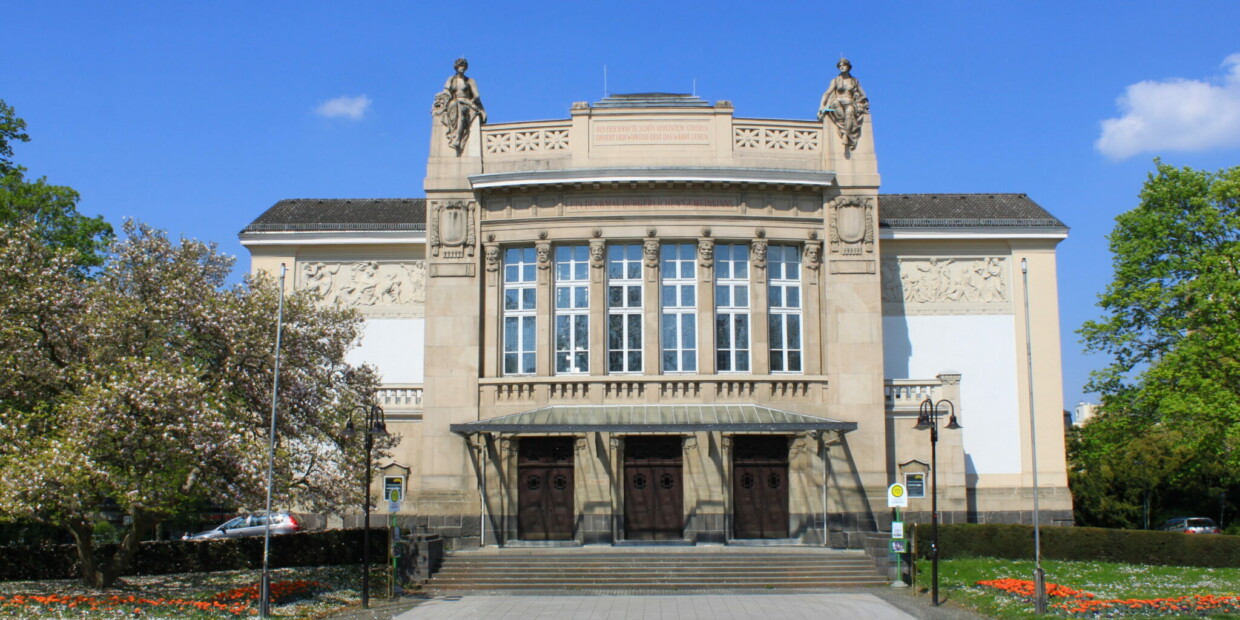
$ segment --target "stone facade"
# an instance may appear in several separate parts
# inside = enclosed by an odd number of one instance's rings
[[[464,110],[446,134],[440,106],[435,109],[425,185],[425,227],[397,234],[380,226],[278,228],[259,219],[241,234],[256,270],[294,265],[295,286],[318,291],[326,303],[358,306],[369,319],[359,356],[404,373],[381,392],[390,428],[404,436],[389,467],[407,490],[400,512],[415,515],[461,544],[613,544],[647,538],[645,519],[654,518],[653,536],[691,543],[743,543],[763,518],[761,538],[849,547],[890,521],[885,488],[931,463],[928,434],[913,429],[921,401],[950,401],[964,429],[940,431],[937,480],[943,521],[1029,521],[1032,469],[1021,262],[1028,263],[1042,514],[1046,523],[1070,520],[1061,425],[1055,247],[1068,230],[1024,197],[959,197],[973,212],[946,217],[931,207],[941,196],[882,196],[868,99],[838,114],[819,110],[818,120],[737,119],[729,102],[710,104],[693,96],[645,94],[572,104],[567,120],[485,124],[486,113]],[[683,405],[721,412],[730,406],[757,405],[822,422],[773,428],[756,419],[686,427],[646,421],[640,413],[658,405]],[[571,437],[572,449],[537,463],[522,455],[521,442],[541,437]],[[573,407],[578,425],[500,424],[533,410]],[[670,436],[680,443],[679,453],[643,466],[633,450],[646,438]],[[743,465],[736,443],[771,435],[784,438],[775,453]],[[659,508],[634,503],[680,501],[682,514],[669,525]],[[635,484],[635,472],[661,472],[662,492]],[[911,520],[928,519],[929,497],[910,500]],[[779,506],[764,517],[740,500]],[[884,219],[887,201],[900,218]],[[547,524],[563,511],[568,524]]]

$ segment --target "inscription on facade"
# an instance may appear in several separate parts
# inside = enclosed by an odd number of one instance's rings
[[[297,289],[313,292],[324,306],[356,308],[366,316],[417,318],[424,317],[426,266],[425,261],[405,261],[399,262],[377,261],[335,262],[327,261],[314,261],[299,264]]]
[[[904,257],[882,260],[882,296],[885,314],[1004,314],[1012,311],[1009,289],[1009,260],[1005,257]]]
[[[656,197],[611,197],[589,198],[571,198],[563,204],[567,210],[628,209],[685,209],[718,208],[736,209],[738,203],[735,199],[727,198],[694,198]]]
[[[654,145],[658,144],[677,145],[707,145],[711,143],[710,122],[705,120],[645,120],[635,121],[597,122],[593,124],[592,139],[593,144],[602,146],[625,145]]]

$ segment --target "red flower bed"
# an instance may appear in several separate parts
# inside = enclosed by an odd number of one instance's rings
[[[297,580],[273,582],[270,585],[271,600],[273,604],[283,604],[311,596],[318,591],[326,589],[325,585],[316,581]],[[260,594],[260,584],[256,584],[236,588],[213,595],[212,600],[221,602],[238,601],[258,601]]]
[[[54,595],[17,595],[9,597],[0,596],[0,615],[5,609],[33,611],[43,610],[61,612],[67,609],[87,611],[110,610],[123,610],[138,615],[148,612],[157,614],[162,610],[176,609],[183,610],[215,611],[238,616],[250,615],[249,603],[228,603],[217,601],[198,601],[181,599],[151,598],[136,596],[84,596],[80,595],[66,596]]]
[[[221,592],[204,601],[181,599],[153,598],[137,596],[29,595],[0,596],[0,616],[7,616],[5,610],[23,610],[28,614],[41,611],[54,612],[58,615],[66,610],[96,611],[123,610],[127,613],[163,615],[170,610],[190,610],[218,612],[235,616],[249,616],[257,613],[255,605],[259,597],[259,585],[252,585]],[[279,605],[310,596],[326,587],[321,582],[299,580],[275,582],[271,584],[272,603]]]
[[[1170,615],[1189,615],[1240,614],[1240,595],[1189,595],[1178,597],[1147,599],[1121,599],[1099,600],[1094,594],[1055,584],[1046,583],[1047,597],[1066,600],[1050,603],[1049,607],[1072,616],[1096,617],[1101,615],[1112,616],[1128,613],[1164,613]],[[1035,594],[1033,581],[1013,579],[978,581],[978,585],[990,587],[1031,600]]]

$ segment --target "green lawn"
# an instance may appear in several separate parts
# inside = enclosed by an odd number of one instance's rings
[[[1198,594],[1229,595],[1240,594],[1240,568],[1203,568],[1135,565],[1100,562],[1043,561],[1048,582],[1092,593],[1100,599],[1150,599]],[[1000,618],[1034,618],[1032,603],[995,589],[976,585],[978,581],[1008,578],[1032,580],[1034,562],[980,558],[940,560],[940,597],[972,608],[984,614]],[[931,565],[929,561],[918,561],[918,589],[929,589],[931,581]],[[1214,615],[1215,618],[1233,618],[1237,616]]]
[[[6,618],[189,618],[193,619],[255,617],[257,602],[250,598],[251,592],[237,589],[255,586],[261,575],[261,570],[244,570],[150,576],[127,577],[116,587],[103,592],[87,589],[77,580],[56,580],[0,582],[0,617]],[[280,584],[290,582],[317,582],[313,594],[271,608],[273,617],[307,619],[324,617],[336,611],[360,605],[361,567],[353,566],[274,569],[272,573],[273,592],[279,592]],[[377,568],[371,576],[371,600],[377,602],[386,596],[388,585],[386,572]],[[233,598],[219,602],[215,595],[232,592]],[[204,609],[194,604],[218,602],[222,605]]]

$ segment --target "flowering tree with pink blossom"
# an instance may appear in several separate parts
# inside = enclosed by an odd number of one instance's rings
[[[72,251],[56,249],[43,242],[30,223],[0,229],[0,382],[0,518],[36,521],[66,528],[76,540],[84,581],[95,587],[110,587],[129,565],[144,534],[188,500],[203,498],[227,504],[261,508],[265,495],[278,284],[262,275],[231,287],[225,282],[234,262],[210,244],[184,239],[174,243],[161,231],[129,222],[124,240],[112,244],[96,277],[83,278]],[[295,293],[285,297],[273,505],[328,512],[356,501],[363,458],[355,443],[345,443],[340,434],[353,408],[372,399],[379,380],[373,368],[346,364],[344,356],[360,335],[362,321],[355,312],[320,308],[308,293]],[[103,502],[113,502],[129,519],[115,554],[103,554],[93,545],[92,536]],[[394,438],[379,443],[375,459],[384,457]]]

